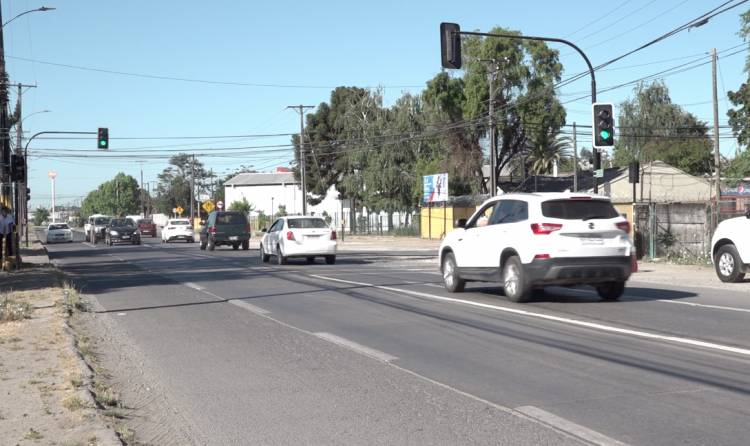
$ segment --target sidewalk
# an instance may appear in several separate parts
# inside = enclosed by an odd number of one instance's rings
[[[64,276],[50,264],[45,248],[36,238],[36,234],[30,233],[30,248],[22,246],[20,250],[24,264],[20,270],[0,273],[0,394],[4,403],[0,407],[0,444],[62,444],[121,445],[111,428],[99,414],[96,404],[87,387],[91,380],[91,371],[79,356],[63,304],[65,298],[63,284]]]

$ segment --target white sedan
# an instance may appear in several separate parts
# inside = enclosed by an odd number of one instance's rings
[[[194,243],[194,231],[189,219],[170,219],[161,231],[161,239],[162,243],[167,243],[174,240],[184,240],[189,243]]]
[[[73,242],[72,232],[71,228],[65,223],[52,223],[48,225],[46,232],[46,243],[65,242]]]
[[[273,254],[276,258],[277,264],[284,265],[289,257],[305,258],[308,263],[313,263],[316,257],[324,257],[326,264],[334,264],[337,250],[337,239],[336,232],[329,227],[325,220],[319,217],[285,216],[276,220],[268,230],[264,232],[259,249],[262,262],[267,262]]]

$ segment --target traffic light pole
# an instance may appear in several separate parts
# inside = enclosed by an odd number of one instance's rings
[[[458,31],[458,34],[465,35],[471,35],[485,37],[494,37],[514,39],[553,42],[561,43],[570,46],[579,53],[587,64],[591,80],[591,104],[596,103],[596,82],[594,69],[589,59],[583,51],[577,46],[568,40],[556,38],[532,36],[515,35],[509,34],[499,34],[474,32]],[[491,167],[493,176],[497,175],[497,159],[496,155],[491,161]],[[598,193],[598,178],[593,177],[594,193]],[[598,149],[594,148],[595,152]]]
[[[48,134],[67,134],[90,135],[96,135],[98,132],[83,132],[61,131],[43,131],[35,134],[29,138],[24,147],[23,153],[24,165],[24,183],[23,188],[26,192],[28,183],[28,147],[32,140],[41,135]],[[28,218],[28,206],[25,195],[23,198],[25,214],[23,219],[25,227],[21,229],[25,232],[25,244],[27,248],[29,247]]]

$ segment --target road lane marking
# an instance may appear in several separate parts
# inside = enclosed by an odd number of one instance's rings
[[[695,307],[701,308],[716,309],[729,311],[742,312],[750,313],[750,309],[744,308],[731,307],[715,305],[705,304],[700,304],[691,302],[677,301],[673,300],[659,299],[658,302],[677,304]]]
[[[514,409],[514,410],[559,430],[577,437],[595,445],[606,446],[626,446],[626,444],[613,439],[593,430],[577,424],[534,406],[522,406]]]
[[[205,288],[197,284],[190,282],[184,282],[183,284],[188,287],[199,291],[203,291]]]
[[[230,299],[227,303],[240,307],[257,314],[262,315],[268,315],[272,313],[269,311],[246,302],[242,300],[234,299]]]
[[[338,345],[342,346],[387,363],[397,360],[398,358],[381,351],[362,345],[344,338],[325,332],[312,333],[318,337]]]
[[[530,317],[607,332],[660,341],[666,341],[679,344],[738,354],[750,357],[750,349],[741,348],[704,341],[698,339],[686,338],[624,328],[581,320],[568,318],[507,307],[447,297],[392,287],[352,281],[317,275],[309,275],[315,278],[348,284],[368,287],[406,294],[424,298],[467,305]]]

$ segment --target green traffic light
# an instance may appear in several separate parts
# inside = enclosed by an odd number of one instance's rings
[[[608,140],[611,136],[610,132],[606,130],[601,130],[600,133],[600,137],[604,140]]]
[[[100,140],[99,143],[100,146],[104,146],[106,145],[106,141],[102,140]]]

